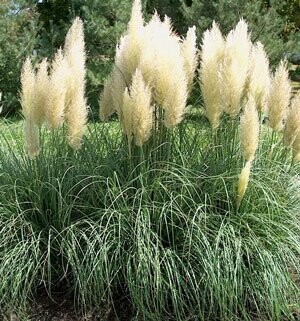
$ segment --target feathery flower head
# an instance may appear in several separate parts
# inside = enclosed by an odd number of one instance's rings
[[[197,53],[196,38],[196,27],[194,26],[190,28],[189,27],[186,37],[183,41],[181,45],[181,53],[184,59],[184,68],[186,76],[188,89],[191,90],[193,83],[194,76],[198,61]]]
[[[39,127],[34,123],[32,119],[25,119],[24,126],[25,146],[26,149],[30,158],[33,159],[38,155],[40,151],[39,132]]]
[[[66,101],[67,85],[69,74],[69,69],[66,59],[64,59],[63,54],[60,48],[55,55],[52,67],[49,84],[48,100],[47,103],[46,118],[47,126],[52,129],[56,129],[61,126],[64,120],[65,108]]]
[[[31,58],[27,57],[22,67],[21,78],[21,87],[20,100],[22,108],[22,112],[25,118],[30,117],[31,117],[32,113],[32,112],[35,108],[35,90],[36,76],[31,62]]]
[[[286,61],[281,61],[275,72],[275,73],[272,79],[268,104],[268,110],[269,124],[271,128],[275,131],[279,131],[283,128],[283,124],[286,117],[287,111],[289,105],[291,93],[291,86],[288,73],[287,65]]]
[[[255,99],[250,95],[249,98],[244,108],[243,114],[240,120],[240,140],[241,148],[244,158],[248,161],[252,161],[254,158],[256,150],[258,146],[259,136],[259,118],[255,102]]]
[[[34,116],[36,105],[36,77],[31,61],[30,57],[27,57],[23,65],[21,75],[21,90],[20,99],[22,108],[22,112],[24,116],[25,120],[24,125],[24,129],[25,147],[28,153],[30,158],[34,158],[38,155],[40,150],[39,141],[39,128],[34,121]]]
[[[299,135],[300,131],[300,90],[298,90],[296,94],[293,98],[291,102],[291,105],[289,109],[284,130],[284,142],[287,147],[288,147],[292,146],[297,136]]]
[[[67,111],[66,116],[68,128],[68,138],[69,144],[75,151],[81,148],[82,138],[84,134],[87,121],[87,105],[86,100],[83,93],[79,90],[77,94],[73,97],[74,99],[72,103],[72,108]]]
[[[188,89],[186,75],[184,67],[184,59],[181,52],[180,38],[175,35],[170,28],[170,23],[165,18],[165,22],[162,22],[157,15],[154,15],[149,23],[145,27],[145,42],[139,66],[145,80],[152,88],[154,101],[164,109],[164,123],[166,127],[171,128],[178,124],[182,120],[186,103]]]
[[[48,63],[47,59],[43,59],[41,63],[38,66],[37,75],[36,73],[35,98],[35,105],[32,116],[33,121],[37,126],[41,126],[44,121],[45,117],[45,114],[47,106],[47,101],[49,89]]]
[[[215,128],[219,127],[220,118],[223,112],[221,101],[220,82],[220,65],[223,59],[225,46],[224,39],[217,24],[213,22],[212,28],[205,31],[202,40],[200,74],[200,84],[206,111],[206,115],[209,120],[212,127]]]
[[[248,26],[245,20],[241,19],[234,29],[230,31],[226,38],[225,49],[225,53],[221,73],[221,89],[225,112],[231,116],[235,116],[240,112],[241,102],[243,96],[247,78],[250,60],[250,53],[252,44],[248,32]]]
[[[132,119],[133,109],[134,108],[132,99],[131,98],[128,91],[128,88],[126,88],[123,94],[123,103],[121,113],[120,121],[124,132],[127,137],[128,143],[130,147],[131,145],[133,129]]]
[[[66,110],[65,114],[68,127],[68,140],[72,148],[79,149],[81,145],[81,140],[84,133],[87,120],[88,109],[85,97],[85,62],[86,58],[84,40],[83,21],[77,17],[74,21],[66,37],[64,51],[64,56],[68,64],[68,71],[66,97]]]
[[[141,72],[138,68],[133,76],[132,84],[130,88],[130,95],[132,102],[132,131],[135,139],[136,145],[141,146],[149,139],[151,132],[153,121],[153,109],[151,105],[151,91],[149,87],[145,83]]]
[[[248,186],[250,176],[251,168],[251,161],[247,161],[239,176],[238,183],[237,194],[237,198],[236,200],[237,204],[237,208],[238,210],[240,206],[243,198],[245,194],[246,190]]]
[[[271,80],[269,66],[269,61],[266,53],[263,46],[260,42],[253,45],[251,53],[251,58],[249,80],[249,94],[253,96],[255,99],[258,110],[262,111],[262,112],[266,111],[267,107],[267,102],[269,94]]]
[[[77,17],[74,21],[68,32],[65,40],[64,51],[64,57],[67,61],[69,73],[68,72],[67,87],[67,94],[66,101],[67,105],[72,103],[72,98],[79,87],[85,87],[85,64],[86,56],[85,51],[84,38],[83,23],[81,19]]]
[[[113,106],[113,78],[111,74],[108,79],[105,82],[103,91],[100,97],[100,103],[99,101],[100,111],[99,109],[100,119],[103,121],[107,120],[109,116],[113,114],[115,110]]]
[[[134,0],[133,6],[132,7],[131,16],[130,20],[128,24],[128,34],[133,35],[138,34],[141,30],[144,24],[144,21],[142,13],[142,9],[141,0]]]

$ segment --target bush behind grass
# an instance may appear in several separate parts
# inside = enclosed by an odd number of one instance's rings
[[[67,147],[65,136],[60,130],[52,136],[42,131],[44,149],[35,160],[30,160],[25,154],[17,132],[3,133],[1,141],[0,242],[0,305],[2,310],[10,309],[24,311],[29,299],[35,299],[38,293],[46,291],[50,297],[58,290],[73,298],[76,307],[83,311],[100,309],[105,301],[113,304],[116,295],[128,296],[133,308],[132,316],[144,320],[250,320],[254,315],[271,320],[282,320],[283,315],[290,319],[300,296],[291,272],[299,272],[299,184],[295,168],[291,168],[288,159],[283,159],[281,147],[271,159],[268,151],[270,144],[269,138],[261,144],[264,151],[257,158],[252,179],[240,209],[236,210],[235,201],[237,177],[241,167],[241,159],[234,151],[238,146],[223,144],[222,149],[223,162],[215,166],[220,158],[220,146],[211,142],[211,131],[203,126],[186,121],[171,133],[172,140],[156,147],[146,159],[138,148],[130,157],[117,127],[109,124],[91,125],[81,151],[74,152]]]

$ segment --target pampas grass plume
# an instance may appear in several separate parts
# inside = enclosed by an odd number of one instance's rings
[[[241,104],[248,74],[250,59],[250,55],[252,43],[248,34],[248,25],[242,18],[235,28],[228,35],[226,39],[224,60],[222,66],[222,72],[221,89],[225,112],[231,116],[235,116],[240,112]]]
[[[21,90],[20,99],[22,108],[22,112],[24,116],[25,120],[24,125],[24,134],[26,150],[31,158],[36,157],[39,153],[40,148],[39,143],[39,129],[37,125],[34,121],[35,104],[36,94],[36,77],[30,58],[26,58],[22,68],[21,77]]]
[[[128,33],[132,35],[140,31],[140,28],[142,28],[144,23],[142,12],[141,0],[134,0],[133,7],[132,5],[131,17],[128,26]]]
[[[184,68],[184,59],[181,53],[180,40],[172,31],[169,19],[166,17],[164,22],[161,21],[156,13],[144,28],[144,44],[140,59],[139,67],[146,82],[152,87],[153,97],[156,103],[164,109],[164,123],[167,128],[172,128],[178,124],[183,119],[187,96],[188,95],[187,80]]]
[[[49,90],[48,64],[47,59],[43,59],[41,63],[38,66],[37,75],[36,73],[35,99],[34,110],[32,115],[33,119],[33,121],[37,126],[41,126],[45,119],[45,114],[47,106],[47,102]]]
[[[39,154],[40,150],[39,132],[39,128],[34,122],[32,119],[26,119],[24,125],[25,146],[30,158],[33,159]]]
[[[240,206],[243,198],[245,194],[246,190],[248,186],[250,176],[251,166],[251,161],[247,161],[239,176],[237,192],[237,201],[236,199],[237,204],[237,208],[238,210]]]
[[[105,82],[103,91],[100,97],[100,101],[99,104],[100,108],[99,111],[100,119],[103,121],[107,120],[109,116],[113,114],[115,110],[113,104],[113,82],[112,84],[113,79],[111,75]]]
[[[195,75],[195,71],[197,66],[198,60],[196,41],[196,27],[194,26],[190,28],[189,27],[186,37],[183,41],[181,45],[181,53],[184,59],[184,68],[187,80],[188,91],[189,90],[190,92],[193,84],[193,80]]]
[[[120,119],[121,125],[125,134],[127,137],[129,147],[129,151],[130,149],[132,138],[133,126],[132,121],[133,103],[128,91],[128,88],[126,88],[123,94],[123,104],[122,108],[121,113],[122,114]]]
[[[81,140],[85,130],[87,119],[88,110],[85,97],[85,60],[86,58],[84,44],[84,40],[83,23],[80,18],[76,18],[67,34],[65,42],[64,53],[68,64],[69,72],[67,83],[67,93],[66,97],[67,101],[66,113],[66,117],[68,128],[68,139],[71,147],[76,150],[80,148],[81,144]]]
[[[62,50],[60,48],[56,54],[52,65],[52,69],[50,78],[50,82],[46,114],[46,119],[48,127],[52,129],[55,129],[62,125],[64,120],[65,104],[67,88],[68,74],[68,66],[66,61],[63,56]]]
[[[74,97],[72,104],[72,109],[68,111],[67,115],[66,115],[68,123],[68,137],[69,145],[75,150],[80,149],[82,142],[82,138],[84,134],[87,121],[87,104],[84,95],[83,91],[79,90],[77,94]]]
[[[31,61],[32,60],[28,57],[27,57],[22,67],[21,78],[21,87],[20,100],[22,108],[22,112],[25,118],[25,119],[33,117],[32,116],[33,111],[35,108],[35,87],[36,79],[34,70]]]
[[[130,97],[131,95],[133,109],[132,114],[132,129],[134,136],[136,145],[141,146],[149,139],[151,132],[153,120],[153,109],[151,105],[151,91],[149,87],[145,83],[141,71],[137,69],[133,77],[132,83],[130,91]]]
[[[131,15],[126,34],[122,36],[120,41],[117,47],[116,54],[115,62],[116,66],[119,70],[124,78],[127,85],[129,85],[132,79],[133,74],[138,66],[141,53],[144,42],[144,21],[143,19],[141,1],[139,0],[135,0],[132,7]]]
[[[287,65],[285,61],[281,61],[281,62],[277,68],[274,75],[272,79],[269,100],[268,107],[268,111],[269,125],[275,132],[280,131],[283,127],[283,123],[286,117],[287,111],[289,104],[291,93],[291,86],[288,73]]]
[[[213,22],[212,28],[204,33],[202,41],[201,55],[200,78],[200,84],[205,106],[206,111],[206,115],[210,123],[213,128],[217,128],[219,126],[220,120],[223,110],[221,104],[220,86],[219,73],[219,67],[224,55],[224,39],[221,33],[217,24]]]
[[[240,138],[241,148],[244,158],[248,161],[252,161],[254,158],[256,150],[258,146],[259,136],[259,118],[254,97],[250,96],[244,108],[244,111],[240,121]]]
[[[291,102],[291,105],[289,109],[286,121],[286,123],[284,131],[284,142],[287,147],[290,147],[294,142],[297,136],[300,132],[300,90],[298,90],[296,94],[293,98]]]
[[[262,112],[266,112],[271,80],[269,66],[269,61],[266,53],[263,46],[260,42],[253,45],[251,53],[251,60],[249,78],[249,85],[248,90],[250,95],[252,95],[255,99],[258,110]]]

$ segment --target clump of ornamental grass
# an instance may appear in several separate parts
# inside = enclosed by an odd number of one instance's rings
[[[67,127],[67,136],[69,144],[74,150],[79,150],[87,121],[87,112],[88,112],[85,95],[85,56],[83,26],[82,21],[76,17],[66,37],[64,50],[59,49],[54,57],[49,76],[47,60],[43,60],[39,65],[36,73],[29,57],[27,58],[23,66],[21,77],[21,92],[20,97],[22,108],[22,112],[25,119],[24,129],[26,148],[31,158],[35,157],[40,153],[39,138],[39,132],[42,125],[46,123],[47,127],[53,130],[61,126],[65,120]]]
[[[251,320],[256,314],[268,320],[281,320],[284,314],[288,317],[299,293],[289,272],[298,270],[299,219],[296,214],[299,208],[299,185],[286,170],[288,163],[275,162],[266,155],[256,155],[257,161],[265,166],[254,166],[250,184],[244,196],[239,213],[234,212],[235,198],[236,169],[223,167],[223,172],[216,176],[207,175],[203,169],[203,157],[199,153],[199,146],[205,146],[210,133],[187,130],[182,145],[176,143],[172,151],[176,162],[146,165],[142,163],[143,175],[136,176],[123,170],[127,155],[119,130],[103,123],[93,125],[81,150],[71,157],[64,148],[65,142],[58,132],[50,136],[42,132],[41,140],[57,147],[43,149],[39,158],[32,160],[24,155],[22,145],[12,137],[2,134],[0,167],[2,171],[0,196],[1,202],[1,226],[0,246],[3,250],[0,259],[0,308],[25,307],[28,298],[34,299],[46,290],[55,300],[55,292],[59,291],[73,299],[77,308],[86,311],[104,308],[98,303],[113,304],[115,297],[126,296],[132,312],[128,319],[135,317],[146,320],[175,320],[184,321],[190,318],[200,320]]]
[[[98,182],[99,175],[94,177],[92,173],[87,174],[87,170],[92,168],[92,161],[98,162],[110,172],[104,160],[109,151],[117,148],[113,143],[106,142],[102,139],[103,146],[98,142],[98,151],[92,154],[93,159],[86,160],[83,156],[89,154],[86,149],[79,154],[70,154],[65,148],[65,139],[58,130],[51,135],[45,130],[41,130],[40,140],[47,146],[52,147],[42,149],[38,158],[32,159],[26,156],[18,136],[18,131],[13,130],[2,135],[1,153],[7,153],[7,157],[1,159],[1,169],[5,174],[0,178],[1,184],[0,194],[1,202],[1,232],[0,242],[1,256],[0,307],[1,313],[8,309],[19,313],[28,306],[29,301],[36,298],[42,293],[48,293],[51,298],[53,292],[62,291],[67,296],[73,292],[73,279],[71,271],[73,267],[68,259],[68,248],[63,245],[70,240],[65,238],[76,224],[80,224],[83,231],[96,222],[92,219],[94,210],[86,204],[82,203],[81,196],[87,185]],[[108,137],[112,142],[119,143],[114,134],[108,135],[104,128],[101,137]],[[105,169],[100,172],[105,175]]]
[[[209,177],[203,181],[203,191],[207,190],[214,214],[223,216],[222,225],[226,219],[226,214],[233,219],[252,216],[256,218],[256,223],[264,225],[262,215],[270,215],[270,207],[278,208],[277,223],[273,223],[267,238],[272,243],[274,224],[285,225],[285,216],[280,218],[277,195],[282,188],[273,185],[278,180],[273,169],[282,166],[282,175],[294,180],[295,174],[289,164],[288,150],[280,144],[280,137],[274,134],[285,126],[285,141],[288,146],[293,146],[293,158],[295,164],[296,158],[297,138],[298,96],[293,99],[290,108],[290,83],[285,63],[281,62],[271,79],[269,68],[268,59],[261,43],[252,44],[248,35],[246,22],[242,20],[224,39],[216,23],[203,35],[200,71],[199,75],[205,110],[212,129],[207,131],[207,150],[204,149],[203,156],[204,171]],[[293,259],[286,265],[282,251],[276,258],[274,269],[267,265],[269,260],[268,247],[264,246],[257,251],[266,272],[270,268],[268,273],[277,275],[279,281],[272,291],[284,291],[284,295],[274,298],[269,291],[270,297],[264,302],[266,308],[257,308],[263,301],[254,303],[260,314],[267,310],[272,311],[273,315],[268,314],[267,319],[280,319],[279,314],[289,313],[290,299],[294,295],[299,299],[299,293],[295,283],[288,281],[289,273],[283,272],[283,266],[293,266],[295,260],[297,267],[299,262],[296,258],[298,250],[298,237],[294,234],[292,241],[294,250]],[[220,243],[223,249],[236,253],[237,249],[222,239]],[[296,223],[299,219],[295,209],[290,211],[285,202],[289,218]],[[233,228],[231,236],[234,242],[246,226],[242,225],[239,229]],[[236,315],[233,319],[251,319],[249,312],[254,306],[250,303],[249,310],[243,317]],[[271,289],[273,285],[271,279],[265,278],[264,286]],[[248,276],[242,272],[239,283],[241,288]],[[266,114],[268,115],[268,124],[272,129],[271,133],[263,121]],[[262,203],[271,204],[260,210],[262,214],[258,214],[258,208]],[[221,319],[231,319],[222,308],[219,313],[225,313]],[[268,152],[275,145],[276,155]],[[250,246],[251,242],[246,237],[244,245]],[[257,283],[251,283],[250,288],[252,292]],[[226,298],[224,282],[222,299]],[[253,236],[253,242],[258,241],[257,236]],[[294,173],[288,173],[288,169]],[[250,272],[246,268],[245,273]],[[261,291],[257,288],[257,294]],[[225,282],[226,285],[233,284]]]
[[[285,98],[278,96],[278,102],[272,98],[272,88],[277,87],[279,96],[285,85],[285,71],[275,73],[269,95],[268,82],[267,60],[261,45],[252,45],[245,20],[241,22],[224,38],[216,24],[204,34],[201,56],[200,79],[206,112],[211,127],[183,120],[187,95],[190,89],[196,64],[195,30],[191,28],[183,41],[172,31],[169,17],[162,22],[156,13],[147,24],[143,20],[140,1],[134,1],[128,29],[117,47],[115,65],[102,93],[100,113],[104,119],[116,111],[121,124],[121,131],[114,122],[91,125],[83,145],[80,140],[82,131],[73,129],[84,124],[84,64],[75,54],[83,58],[82,25],[78,19],[69,31],[63,51],[58,51],[52,63],[50,75],[45,73],[45,60],[35,72],[29,59],[24,64],[22,76],[22,102],[25,121],[40,133],[41,147],[39,157],[32,159],[23,154],[23,147],[13,135],[2,132],[0,168],[0,216],[0,250],[0,309],[25,307],[27,302],[46,292],[51,297],[58,291],[73,299],[75,306],[83,312],[102,308],[102,303],[114,305],[115,298],[126,297],[131,312],[127,319],[156,321],[165,320],[252,320],[256,318],[279,321],[284,318],[291,319],[299,304],[299,289],[293,277],[299,272],[300,231],[299,212],[300,204],[298,166],[300,139],[292,116],[298,105],[298,95],[291,104],[286,122],[286,135],[291,137],[294,165],[285,154],[288,150],[277,143],[278,158],[269,154],[270,141],[277,139],[261,121],[269,98],[280,107]],[[44,104],[55,108],[43,112],[43,120],[48,128],[56,129],[66,121],[69,142],[74,148],[82,145],[76,154],[65,149],[65,137],[57,130],[50,134],[35,119],[36,93],[35,87],[38,73],[45,76],[50,85]],[[70,79],[71,68],[78,79]],[[56,84],[64,79],[65,88]],[[258,70],[266,77],[263,83]]]

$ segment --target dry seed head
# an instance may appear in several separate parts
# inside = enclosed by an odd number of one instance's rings
[[[121,37],[120,41],[116,48],[115,65],[117,69],[121,72],[122,76],[127,85],[131,83],[132,76],[138,66],[140,61],[141,53],[143,50],[143,45],[145,40],[143,35],[144,31],[144,27],[140,27],[142,28],[134,33],[127,34]]]
[[[64,57],[68,63],[69,71],[68,75],[67,84],[67,104],[70,103],[72,97],[79,87],[85,87],[85,64],[86,56],[85,51],[84,40],[83,23],[81,19],[77,17],[74,21],[68,32],[65,40],[64,51]]]
[[[83,93],[79,89],[78,94],[74,96],[71,104],[71,108],[67,111],[66,116],[68,127],[68,138],[69,144],[73,149],[78,150],[81,146],[82,137],[83,137],[87,121],[87,105],[86,100]]]
[[[142,11],[141,1],[139,0],[134,0],[133,7],[132,5],[131,17],[128,26],[128,34],[130,34],[132,35],[139,31],[143,26],[144,22]]]
[[[220,83],[219,72],[219,67],[224,55],[224,39],[221,33],[217,24],[213,22],[212,28],[204,32],[202,43],[201,57],[200,76],[200,81],[206,112],[207,118],[209,119],[210,123],[213,128],[217,128],[219,126],[220,118],[222,114],[223,110],[221,104]]]
[[[140,59],[142,49],[143,51],[144,37],[144,21],[142,11],[141,0],[135,0],[132,9],[131,17],[129,23],[127,35],[124,37],[124,41],[125,45],[122,54],[122,58],[120,62],[120,67],[123,74],[127,83],[131,82],[133,74],[138,66]],[[116,65],[119,66],[117,59],[116,60]]]
[[[266,111],[268,98],[270,89],[271,77],[270,79],[269,61],[266,53],[263,46],[259,41],[252,47],[251,55],[251,59],[249,79],[249,86],[248,88],[250,96],[251,94],[255,99],[258,110],[262,111],[262,112]]]
[[[141,146],[149,139],[151,132],[153,120],[153,109],[151,105],[151,91],[149,87],[145,83],[141,72],[137,69],[133,77],[132,83],[130,91],[130,95],[132,102],[132,131],[135,139],[136,145]]]
[[[73,22],[72,25],[68,31],[65,40],[64,49],[64,53],[67,58],[68,62],[72,65],[76,65],[77,69],[78,68],[84,69],[85,63],[85,59],[82,59],[82,56],[85,56],[84,33],[83,23],[81,19],[78,17],[76,17]],[[76,56],[76,50],[78,50],[78,55],[78,59]]]
[[[116,66],[122,74],[126,83],[130,84],[132,76],[138,66],[144,39],[143,32],[144,34],[144,21],[142,13],[141,0],[135,0],[132,7],[131,15],[130,20],[128,26],[127,33],[121,38],[119,43],[117,46],[115,62]]]
[[[239,176],[238,182],[237,195],[237,210],[240,206],[245,193],[248,186],[250,176],[251,166],[251,161],[247,161]]]
[[[40,151],[39,134],[39,127],[31,120],[33,119],[25,119],[24,127],[25,147],[28,153],[30,158],[34,158],[38,155]]]
[[[37,125],[34,121],[34,115],[36,103],[36,77],[30,58],[27,58],[24,63],[22,68],[21,77],[21,92],[20,96],[21,100],[22,112],[25,118],[24,126],[24,130],[25,146],[30,158],[33,158],[37,156],[40,150],[39,143],[39,129]]]
[[[48,95],[46,115],[46,121],[49,128],[55,129],[62,125],[64,119],[65,107],[65,103],[67,90],[67,86],[66,82],[68,81],[69,73],[68,65],[66,59],[64,59],[61,48],[56,52],[52,66],[51,74],[49,83],[50,83]]]
[[[252,44],[249,37],[247,24],[242,18],[237,25],[236,28],[231,31],[226,38],[224,59],[222,64],[221,73],[222,80],[221,81],[221,85],[222,99],[224,103],[225,112],[231,116],[235,116],[240,112],[241,102],[245,87],[248,74],[250,59],[250,53]]]
[[[181,45],[181,53],[184,59],[184,68],[186,76],[188,89],[191,90],[193,83],[194,76],[198,61],[197,53],[196,40],[196,27],[194,26],[190,28],[189,27],[186,37],[183,41]]]
[[[293,98],[291,102],[291,105],[289,109],[286,121],[286,123],[284,131],[284,142],[287,147],[290,147],[294,142],[297,136],[299,135],[300,131],[300,90],[298,90],[296,94]]]
[[[121,117],[121,111],[123,103],[123,95],[125,90],[127,86],[127,84],[125,81],[123,74],[120,70],[120,69],[115,66],[114,66],[113,70],[107,81],[105,85],[104,91],[106,91],[104,96],[103,92],[102,99],[100,102],[100,109],[101,107],[102,109],[102,104],[104,104],[103,116],[101,115],[101,108],[100,110],[100,117],[102,117],[106,114],[111,113],[116,111],[119,117]],[[108,106],[107,104],[111,104],[113,106]],[[109,91],[110,84],[111,82],[111,87]],[[109,98],[111,98],[111,101],[109,101]],[[112,108],[113,110],[110,109]]]
[[[186,104],[187,94],[187,80],[184,68],[184,59],[181,53],[180,40],[177,36],[175,36],[170,28],[170,24],[165,18],[165,22],[161,22],[157,16],[154,16],[145,28],[145,40],[143,54],[140,61],[140,69],[146,82],[152,87],[153,91],[154,99],[165,111],[164,124],[170,128],[175,126],[182,120]]]
[[[244,112],[241,117],[240,124],[240,138],[241,148],[244,158],[248,161],[252,161],[254,158],[256,150],[258,146],[259,136],[259,118],[254,98],[250,96],[244,108]]]
[[[103,121],[107,120],[109,116],[113,114],[115,110],[113,106],[113,86],[112,79],[113,81],[112,74],[105,82],[103,91],[100,97],[100,111],[99,109],[100,115],[100,119]]]
[[[168,128],[173,128],[183,120],[186,105],[187,95],[187,86],[185,78],[180,79],[178,76],[176,83],[176,78],[172,87],[172,82],[169,90],[164,102],[162,106],[163,106],[165,112],[164,115],[164,125]]]
[[[23,65],[21,75],[21,89],[20,100],[22,108],[22,112],[25,118],[32,118],[32,113],[35,108],[35,89],[36,79],[34,70],[32,65],[31,60],[28,56]]]
[[[280,131],[283,127],[283,123],[286,117],[287,111],[289,104],[291,93],[291,86],[288,73],[287,65],[285,61],[281,61],[281,62],[277,68],[274,75],[272,79],[269,98],[268,105],[268,112],[269,124],[271,128],[275,131]]]
[[[120,121],[124,132],[127,137],[129,146],[130,146],[132,139],[133,127],[132,120],[133,108],[134,108],[132,100],[128,92],[128,88],[126,88],[123,94],[123,105],[122,105]]]
[[[45,114],[47,106],[47,102],[49,89],[49,85],[48,66],[47,59],[45,59],[39,64],[36,76],[36,78],[35,107],[32,115],[34,123],[38,126],[41,126],[45,119]]]
[[[85,62],[86,56],[85,51],[84,40],[83,23],[80,18],[76,18],[67,34],[65,44],[64,52],[65,58],[68,64],[67,92],[66,97],[66,118],[68,126],[68,136],[69,144],[75,149],[79,149],[81,145],[81,140],[84,133],[87,120],[88,109],[85,97]]]

